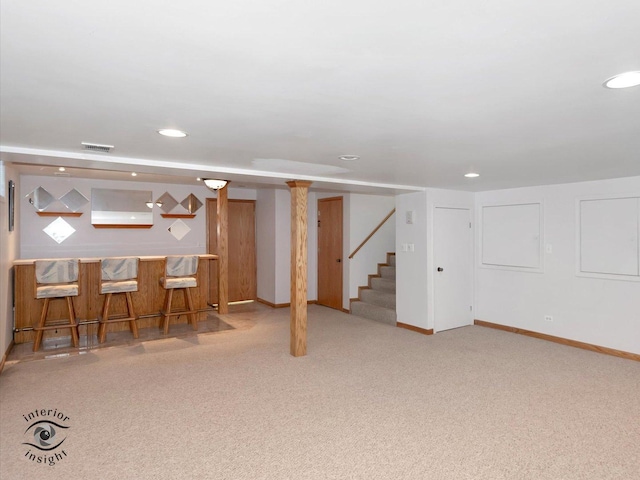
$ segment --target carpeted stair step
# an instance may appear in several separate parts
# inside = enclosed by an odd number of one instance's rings
[[[371,287],[373,289],[382,291],[396,293],[396,283],[395,279],[378,277],[372,277],[370,281]]]
[[[396,305],[396,297],[395,293],[391,292],[386,292],[381,290],[367,289],[362,289],[360,292],[360,300],[364,302],[384,307],[395,311]]]
[[[361,317],[387,324],[394,326],[396,326],[396,314],[395,310],[361,301],[353,301],[351,304],[351,314]]]
[[[394,266],[390,266],[386,265],[384,266],[380,266],[379,268],[379,272],[382,278],[390,278],[395,279],[396,275],[396,267]]]
[[[388,255],[387,253],[387,263],[391,266],[396,266],[396,258],[395,254],[393,254],[389,253]]]

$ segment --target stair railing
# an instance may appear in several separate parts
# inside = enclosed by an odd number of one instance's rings
[[[395,212],[397,210],[394,208],[373,230],[362,242],[347,258],[352,259],[359,250],[371,239],[374,235],[386,222]]]

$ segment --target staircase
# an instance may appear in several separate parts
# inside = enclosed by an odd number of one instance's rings
[[[387,253],[387,264],[378,264],[378,275],[369,275],[369,285],[366,287],[359,287],[359,295],[358,299],[352,299],[350,306],[350,314],[395,326],[396,326],[396,280],[395,253]]]

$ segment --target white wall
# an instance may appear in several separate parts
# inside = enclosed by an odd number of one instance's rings
[[[274,228],[276,237],[274,254],[275,258],[275,276],[274,280],[275,284],[275,298],[273,303],[278,304],[283,304],[290,303],[290,289],[291,271],[290,267],[291,257],[291,196],[289,190],[275,190],[275,218],[276,222]]]
[[[290,286],[291,272],[290,268],[291,254],[291,200],[290,189],[259,189],[257,194],[258,198],[257,207],[257,265],[258,275],[257,284],[258,298],[277,305],[290,303]],[[317,205],[315,193],[309,191],[308,200],[308,230],[307,299],[312,300],[317,299]]]
[[[476,225],[480,220],[480,211],[483,204],[542,201],[544,220],[544,244],[550,246],[552,253],[545,253],[542,273],[514,271],[480,267],[479,252],[476,250],[475,287],[475,318],[486,321],[525,329],[629,352],[640,353],[640,282],[580,277],[576,275],[576,202],[579,197],[615,194],[640,194],[640,177],[484,192],[476,194]],[[476,248],[479,244],[481,229],[476,228]],[[552,315],[553,322],[544,321],[544,315]]]
[[[275,206],[276,190],[272,189],[258,189],[257,193],[256,212],[256,252],[257,274],[257,297],[275,304],[276,293],[275,295],[276,284],[275,279],[276,253],[276,210]]]
[[[5,354],[13,338],[13,269],[12,264],[18,255],[20,218],[18,200],[20,196],[20,188],[18,174],[10,164],[5,164],[5,187],[9,180],[13,180],[16,184],[15,195],[15,228],[11,233],[8,228],[8,198],[0,198],[0,358]]]
[[[22,175],[19,180],[22,194],[19,200],[21,220],[20,225],[20,258],[98,257],[124,255],[154,255],[206,253],[206,198],[214,198],[215,194],[203,186],[84,179],[43,176]],[[84,214],[79,217],[62,217],[77,231],[59,245],[43,232],[44,228],[53,221],[56,217],[39,217],[25,196],[40,185],[57,199],[74,188],[91,200],[91,187],[98,188],[141,190],[149,190],[153,192],[154,201],[167,191],[179,202],[192,193],[204,204],[193,219],[180,219],[192,230],[179,241],[167,230],[177,219],[167,219],[160,217],[162,212],[157,206],[153,208],[153,227],[149,229],[95,229],[91,224],[90,202],[80,210]],[[256,199],[256,190],[229,188],[228,198],[233,199]]]
[[[396,238],[396,303],[397,321],[403,323],[426,329],[431,328],[427,312],[428,303],[427,299],[428,287],[428,278],[427,273],[429,265],[428,258],[427,217],[427,192],[418,192],[395,196],[396,210],[395,218]],[[406,224],[406,211],[415,211],[413,224]],[[401,244],[414,244],[414,252],[402,252]]]

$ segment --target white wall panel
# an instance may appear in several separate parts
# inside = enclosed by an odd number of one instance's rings
[[[481,263],[485,265],[534,269],[541,269],[542,215],[542,207],[540,203],[531,203],[527,204],[495,205],[482,205],[481,238],[482,245],[481,256]]]
[[[639,272],[639,247],[638,240],[639,198],[612,198],[610,199],[599,199],[583,200],[579,202],[580,216],[580,271],[605,274],[638,276]]]

